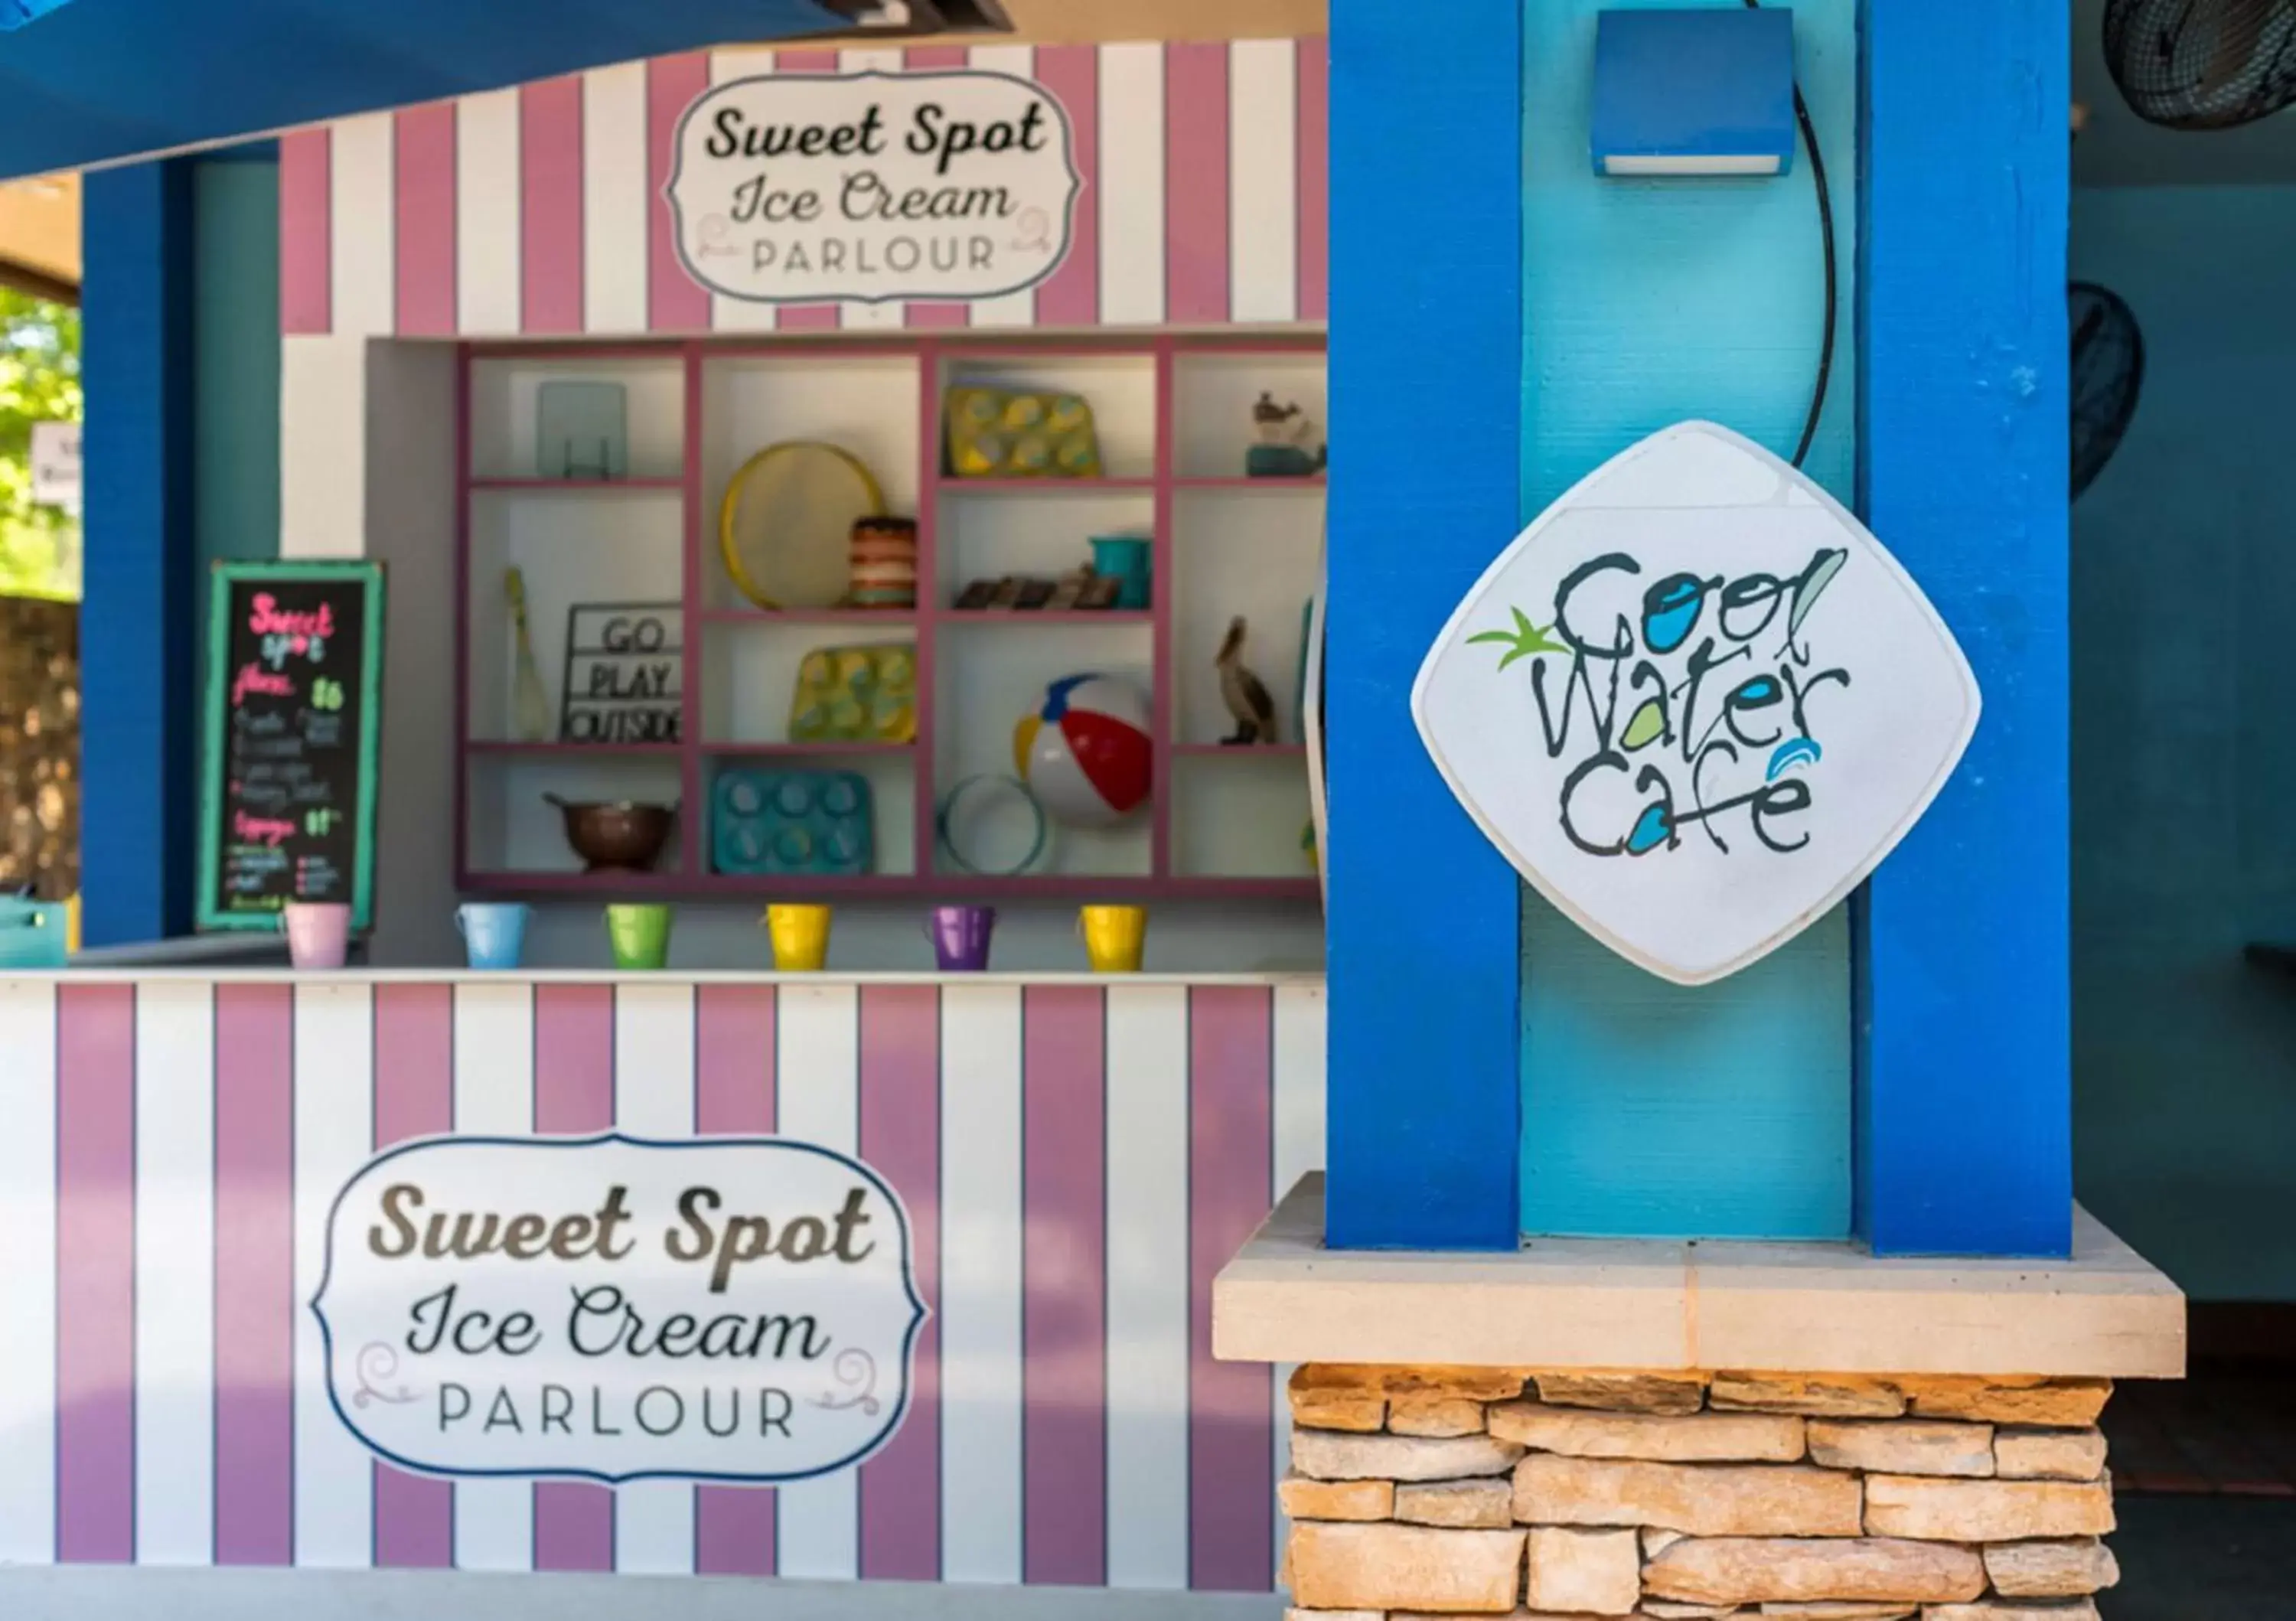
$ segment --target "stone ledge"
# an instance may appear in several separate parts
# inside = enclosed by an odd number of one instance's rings
[[[1322,1247],[1324,1177],[1305,1177],[1214,1283],[1213,1354],[1225,1360],[1644,1371],[1822,1368],[1839,1373],[2079,1376],[2112,1379],[2182,1377],[2185,1359],[2184,1297],[2167,1278],[2078,1207],[2070,1261],[1875,1258],[1849,1245],[1564,1240],[1535,1241],[1512,1255],[1330,1251]]]

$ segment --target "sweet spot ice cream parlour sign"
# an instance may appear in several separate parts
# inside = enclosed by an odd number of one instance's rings
[[[963,71],[758,76],[716,86],[687,107],[676,130],[675,167],[667,189],[684,266],[699,283],[730,298],[772,303],[834,300],[973,300],[1017,292],[1046,277],[1069,252],[1072,208],[1080,186],[1066,112],[1043,87],[1000,72]]]
[[[313,1306],[323,1329],[330,1400],[342,1422],[380,1457],[429,1474],[775,1483],[820,1475],[861,1463],[896,1433],[908,1409],[912,1347],[927,1312],[914,1288],[908,1217],[894,1191],[866,1165],[812,1145],[776,1138],[654,1142],[614,1134],[587,1139],[435,1138],[375,1158],[342,1189],[328,1218],[326,1273]]]
[[[1461,803],[1527,880],[1565,913],[1621,954],[1662,978],[1692,986],[1723,978],[1774,951],[1849,895],[1921,817],[1957,764],[1979,721],[1980,692],[1961,649],[1915,582],[1854,516],[1789,464],[1726,429],[1693,422],[1658,433],[1593,473],[1514,540],[1464,599],[1426,659],[1413,694],[1422,739]]]

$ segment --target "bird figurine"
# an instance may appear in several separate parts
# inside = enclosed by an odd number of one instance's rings
[[[1242,662],[1242,652],[1247,632],[1247,620],[1240,616],[1234,618],[1216,659],[1223,701],[1237,723],[1237,733],[1221,741],[1228,747],[1274,743],[1278,741],[1275,707],[1270,693],[1258,675]]]
[[[1255,442],[1247,448],[1245,471],[1250,477],[1306,478],[1315,475],[1325,466],[1325,447],[1316,443],[1316,430],[1311,420],[1297,403],[1278,404],[1272,393],[1263,391],[1252,408]]]
[[[1252,413],[1257,440],[1263,445],[1280,446],[1300,443],[1308,426],[1304,413],[1296,403],[1278,405],[1271,392],[1263,391],[1255,404]]]

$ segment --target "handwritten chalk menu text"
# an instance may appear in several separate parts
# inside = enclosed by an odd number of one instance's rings
[[[390,1461],[438,1474],[777,1482],[853,1468],[890,1440],[907,1413],[914,1343],[928,1312],[916,1292],[909,1220],[894,1190],[865,1163],[788,1138],[644,1141],[612,1134],[589,1139],[444,1137],[407,1145],[375,1158],[341,1189],[327,1221],[324,1279],[312,1307],[324,1330],[327,1388],[336,1414],[361,1442]]]
[[[675,137],[676,166],[668,186],[682,262],[696,282],[727,297],[767,302],[988,299],[1021,291],[1046,278],[1070,251],[1071,209],[1080,187],[1066,111],[1044,87],[999,72],[967,70],[930,73],[764,76],[715,86],[685,110]]]
[[[569,610],[560,740],[578,743],[673,743],[680,741],[683,704],[683,610],[676,603],[577,604]]]
[[[383,588],[380,568],[372,564],[221,565],[216,571],[209,635],[200,922],[208,928],[275,928],[281,907],[289,901],[349,904],[357,928],[370,922]]]

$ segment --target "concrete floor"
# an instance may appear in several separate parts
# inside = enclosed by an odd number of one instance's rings
[[[1283,1606],[1272,1596],[1092,1592],[1071,1589],[872,1584],[763,1583],[743,1579],[612,1576],[513,1576],[392,1571],[354,1572],[86,1568],[0,1568],[0,1621],[645,1621],[674,1616],[680,1621],[1280,1621]]]
[[[2111,1540],[2123,1571],[2122,1584],[2101,1601],[2100,1609],[2108,1621],[2296,1621],[2296,1499],[2226,1496],[2124,1496],[2116,1505],[2120,1528]]]
[[[0,1617],[11,1621],[609,1621],[676,1612],[685,1621],[1278,1621],[1275,1600],[972,1588],[818,1586],[626,1577],[504,1577],[370,1574],[81,1569],[0,1569]],[[2120,1527],[2112,1539],[2124,1579],[2100,1604],[2107,1621],[2296,1621],[2296,1499],[2218,1495],[2127,1495],[2117,1505]]]

